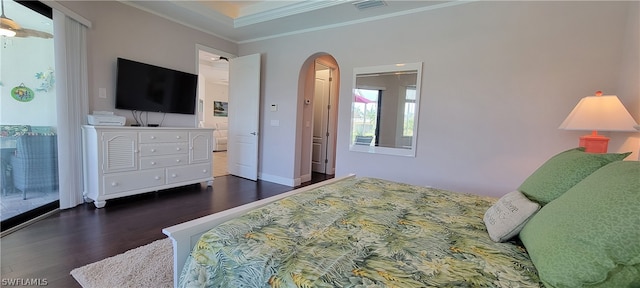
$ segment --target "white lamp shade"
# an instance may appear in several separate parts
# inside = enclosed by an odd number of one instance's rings
[[[589,96],[582,98],[569,115],[560,126],[559,129],[570,130],[609,131],[636,131],[633,126],[638,125],[616,95],[605,95],[603,96]]]

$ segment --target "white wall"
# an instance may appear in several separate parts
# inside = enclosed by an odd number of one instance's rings
[[[94,25],[88,32],[90,110],[114,110],[115,58],[124,57],[191,73],[197,71],[195,43],[237,55],[262,53],[262,77],[260,174],[263,179],[293,179],[299,176],[299,166],[292,151],[299,151],[298,108],[302,106],[298,83],[303,63],[312,56],[327,53],[335,58],[340,69],[339,121],[337,147],[337,175],[356,172],[359,176],[370,176],[481,194],[502,195],[516,188],[527,176],[550,156],[562,150],[577,146],[578,137],[585,132],[560,131],[557,127],[580,99],[599,90],[619,96],[636,120],[640,120],[640,92],[638,88],[638,2],[536,2],[482,1],[371,22],[237,45],[114,1],[62,1],[63,5],[91,21]],[[417,152],[416,158],[376,155],[348,151],[350,100],[353,67],[358,67],[424,61]],[[627,144],[630,133],[611,133],[611,151],[625,151],[637,144]],[[164,126],[194,126],[195,116],[168,114]],[[107,88],[107,99],[101,99],[96,96],[100,87]],[[268,112],[271,103],[278,105],[278,112]],[[270,120],[279,120],[280,126],[269,126]],[[117,110],[118,114],[132,118],[127,111]]]
[[[128,125],[134,121],[129,110],[115,110],[116,58],[121,57],[190,73],[197,74],[198,69],[196,43],[209,47],[214,47],[218,50],[236,54],[237,45],[222,39],[187,27],[116,1],[59,1],[63,5],[92,22],[92,28],[87,31],[88,44],[89,94],[89,111],[98,110],[114,111],[119,115],[128,117]],[[196,123],[195,115],[173,114],[166,114],[162,126],[185,127],[195,127]],[[161,113],[149,113],[149,123],[158,123],[163,118]],[[98,88],[106,88],[107,97],[103,99],[98,97]]]
[[[619,82],[617,92],[618,97],[626,97],[626,102],[622,99],[623,103],[629,111],[636,121],[640,123],[640,25],[640,1],[632,1],[628,10],[628,14],[629,18],[625,32],[626,37],[622,46],[621,56],[621,68],[618,75]],[[610,150],[617,151],[632,151],[635,153],[627,158],[636,160],[640,159],[640,133],[634,132],[628,133],[613,133],[607,134],[612,138],[609,144]]]
[[[263,105],[261,133],[261,174],[268,177],[295,178],[297,173],[294,156],[290,151],[296,151],[296,120],[299,103],[297,83],[301,66],[307,58],[319,52],[326,52],[336,59],[341,71],[337,157],[337,175],[356,172],[359,176],[370,176],[467,192],[499,196],[516,189],[525,178],[549,157],[563,150],[577,146],[578,136],[586,133],[557,130],[559,125],[579,100],[599,89],[608,94],[617,94],[636,119],[640,119],[639,96],[637,89],[638,69],[637,28],[637,2],[486,2],[482,1],[338,28],[242,44],[239,48],[239,56],[261,52],[263,65]],[[424,61],[419,127],[416,159],[348,151],[350,107],[353,68],[358,67]],[[270,104],[278,104],[278,112],[267,113]],[[269,126],[270,120],[279,120],[280,126]],[[627,26],[627,19],[632,16],[635,24]],[[610,134],[611,138],[628,137],[622,134]]]

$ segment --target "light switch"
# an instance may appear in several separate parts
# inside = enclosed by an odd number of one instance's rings
[[[107,98],[106,93],[106,88],[99,88],[99,90],[98,97],[104,99],[106,99]]]
[[[271,126],[279,126],[279,120],[271,120],[270,122]]]
[[[272,112],[276,112],[278,108],[277,109],[277,104],[271,104],[270,111]]]

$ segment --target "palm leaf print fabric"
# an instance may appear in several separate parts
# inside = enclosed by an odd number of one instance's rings
[[[188,258],[180,278],[180,287],[449,287],[541,287],[537,273],[524,248],[518,242],[496,243],[489,238],[482,219],[484,212],[497,200],[490,197],[463,194],[369,178],[348,179],[285,198],[215,227],[203,235]]]

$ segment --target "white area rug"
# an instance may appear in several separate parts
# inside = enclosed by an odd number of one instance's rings
[[[156,288],[165,287],[173,287],[172,249],[171,242],[168,238],[155,241],[149,244],[133,249],[121,254],[72,270],[71,275],[85,288],[129,287],[152,287]]]

